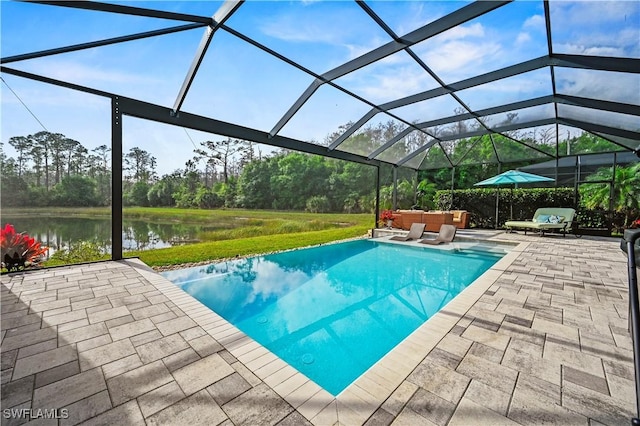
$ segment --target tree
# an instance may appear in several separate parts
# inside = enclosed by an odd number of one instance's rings
[[[112,150],[105,145],[101,145],[91,150],[95,154],[91,156],[90,164],[91,175],[95,176],[97,187],[97,191],[104,205],[107,205],[111,203],[111,176],[109,163],[110,159],[109,153]]]
[[[581,200],[585,207],[589,209],[599,209],[608,210],[610,201],[612,201],[613,209],[617,212],[623,213],[625,217],[623,226],[627,227],[631,221],[637,218],[640,214],[640,162],[628,167],[616,167],[615,172],[613,193],[612,195],[609,185],[600,183],[584,184],[579,187]],[[588,177],[587,180],[592,181],[604,181],[611,180],[613,172],[612,168],[603,168],[596,173]]]
[[[185,165],[185,167],[180,184],[177,189],[173,194],[177,207],[183,208],[196,207],[195,197],[198,189],[201,185],[199,181],[199,177],[193,160],[188,160]]]
[[[205,160],[205,164],[215,171],[215,165],[222,166],[223,182],[227,183],[229,179],[229,169],[235,155],[239,153],[244,156],[253,151],[252,146],[246,141],[228,138],[223,141],[209,141],[199,142],[203,149],[195,149],[196,157],[193,159],[196,161]]]
[[[224,205],[224,201],[213,189],[200,186],[197,190],[193,201],[196,207],[204,209],[221,207]]]
[[[296,153],[292,153],[277,158],[277,165],[276,172],[271,177],[270,181],[272,193],[272,208],[283,209],[304,210],[306,201],[311,196],[323,194],[326,190],[330,171],[325,158],[318,156]]]
[[[271,181],[271,175],[276,171],[277,161],[275,158],[268,157],[261,160],[255,160],[249,163],[244,167],[243,171],[238,180],[238,201],[240,205],[245,208],[265,209],[271,207],[272,196]]]
[[[32,147],[32,141],[28,137],[20,136],[16,136],[10,138],[8,142],[18,153],[17,160],[17,173],[18,177],[22,176],[26,163],[29,157],[29,153]]]
[[[429,181],[425,179],[419,182],[417,186],[417,203],[422,209],[429,210],[435,208],[434,197],[437,191],[437,187],[434,183]]]
[[[50,147],[50,141],[52,138],[52,134],[46,131],[42,131],[28,137],[33,141],[33,146],[31,154],[37,164],[44,165],[45,191],[49,191],[50,187],[49,182],[49,169]],[[39,184],[39,177],[38,178],[38,186]],[[37,176],[40,176],[39,172]]]
[[[3,166],[3,175],[0,181],[0,191],[2,195],[2,207],[18,207],[27,206],[29,201],[29,189],[27,184],[22,177],[18,177],[16,173],[5,174],[5,169]]]
[[[125,170],[132,172],[128,177],[135,182],[148,182],[153,178],[155,173],[156,159],[148,152],[138,147],[134,147],[129,150],[124,159],[125,163]]]
[[[126,193],[125,198],[125,204],[130,205],[141,206],[146,207],[150,205],[148,197],[148,193],[150,189],[150,187],[148,183],[144,181],[139,181],[134,183],[130,190]]]
[[[68,146],[70,145],[67,138],[62,134],[58,133],[52,134],[50,132],[48,139],[48,145],[51,151],[52,165],[55,169],[55,173],[54,184],[60,183],[61,176],[64,169],[65,159],[64,151],[66,151]]]
[[[99,205],[96,195],[96,184],[94,180],[90,178],[77,175],[64,177],[59,184],[54,187],[54,201],[56,205],[65,206],[95,206]]]
[[[89,151],[81,145],[78,141],[68,138],[63,138],[63,146],[66,152],[65,152],[67,167],[67,176],[71,175],[72,167],[74,170],[74,174],[79,174],[81,170],[83,164],[85,160],[85,156]]]
[[[174,198],[174,194],[178,189],[182,179],[181,175],[181,171],[175,171],[173,174],[165,175],[149,189],[147,196],[150,206],[173,206],[177,203]]]

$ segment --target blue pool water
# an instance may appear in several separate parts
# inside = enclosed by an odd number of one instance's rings
[[[164,276],[334,395],[340,392],[501,258],[502,254],[474,251],[445,251],[365,240],[347,242],[226,262],[163,273]]]

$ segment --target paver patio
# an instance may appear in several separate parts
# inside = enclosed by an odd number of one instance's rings
[[[626,261],[617,240],[500,234],[499,239],[524,243],[508,259],[461,295],[355,383],[335,398],[137,260],[88,264],[2,276],[1,370],[3,425],[23,424],[31,417],[43,417],[57,410],[58,420],[34,419],[45,424],[255,425],[259,424],[378,425],[494,425],[501,424],[626,425],[636,410],[632,347],[627,327],[628,299]]]

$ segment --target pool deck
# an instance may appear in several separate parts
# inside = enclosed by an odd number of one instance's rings
[[[628,290],[626,259],[619,248],[619,240],[514,234],[462,232],[458,235],[516,242],[515,249],[335,398],[138,260],[94,263],[1,276],[1,383],[2,425],[24,424],[31,415],[33,424],[71,424],[282,425],[515,425],[544,424],[571,425],[625,425],[636,412],[632,344],[627,328]],[[58,420],[42,418],[56,413]]]

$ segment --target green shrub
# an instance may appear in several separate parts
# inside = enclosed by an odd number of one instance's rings
[[[215,208],[222,207],[224,203],[223,199],[211,189],[201,186],[197,191],[195,196],[194,201],[197,207],[205,209],[210,208]]]
[[[104,259],[106,255],[102,250],[100,243],[89,241],[78,241],[71,244],[69,248],[56,251],[51,257],[49,261],[55,264],[59,263],[64,264],[70,264],[88,262]]]
[[[330,211],[330,202],[326,196],[313,196],[307,200],[306,205],[306,211],[313,213],[325,213]]]

